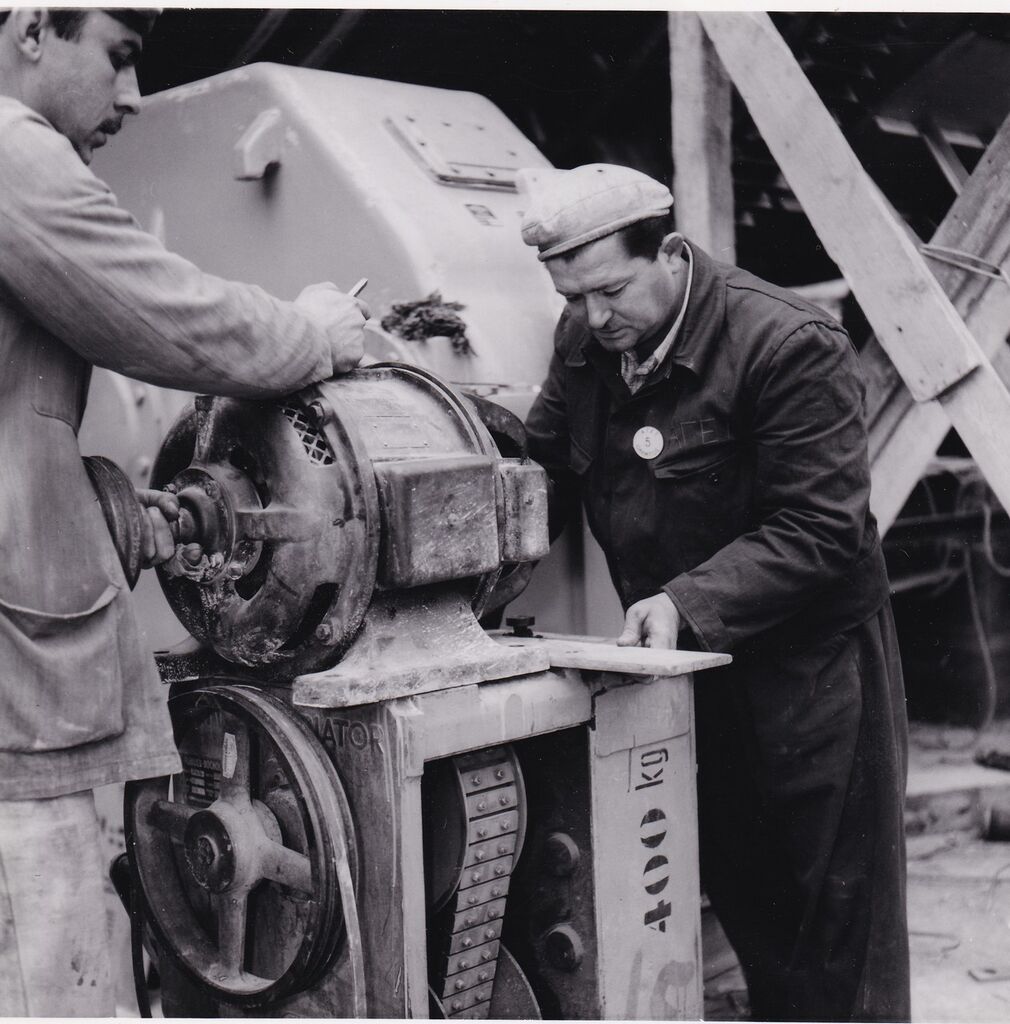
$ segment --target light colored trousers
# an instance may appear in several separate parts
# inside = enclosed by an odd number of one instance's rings
[[[102,846],[93,793],[89,791],[51,799],[0,802],[0,1016],[95,1017],[116,1016],[115,996],[110,977],[110,941],[103,885]]]

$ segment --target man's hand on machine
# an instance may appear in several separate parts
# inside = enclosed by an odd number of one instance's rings
[[[149,568],[167,561],[176,553],[177,543],[172,533],[170,524],[179,518],[179,505],[176,496],[164,491],[138,488],[136,493],[143,510],[141,547],[144,568]],[[192,564],[199,562],[203,552],[199,544],[182,545],[182,557]]]
[[[306,287],[295,300],[294,305],[320,326],[330,338],[333,373],[345,373],[358,365],[364,353],[364,325],[371,315],[367,303],[353,295],[342,292],[332,283],[318,283]]]
[[[637,602],[628,608],[623,632],[617,639],[618,646],[641,646],[651,648],[676,650],[681,618],[677,609],[666,593],[660,593]]]

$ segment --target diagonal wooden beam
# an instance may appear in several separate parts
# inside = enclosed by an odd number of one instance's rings
[[[870,433],[870,455],[874,481],[873,508],[883,533],[892,524],[951,426],[941,406],[935,402],[916,404],[877,341],[872,338],[861,353],[868,380],[867,404]],[[995,266],[1010,267],[1010,117],[1002,125],[931,240],[931,245],[967,252]],[[1006,282],[957,269],[940,262],[928,261],[932,271],[1005,384],[1010,380],[1010,353],[1004,341],[1010,332],[1010,287]]]
[[[1010,509],[1010,462],[1005,455],[1010,432],[1010,394],[901,225],[897,223],[886,201],[859,162],[767,14],[753,12],[734,14],[707,12],[699,15],[718,55],[749,110],[754,121],[829,254],[845,274],[879,340],[917,402],[937,398],[1005,508]]]

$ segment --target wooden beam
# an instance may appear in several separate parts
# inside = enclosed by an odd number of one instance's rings
[[[924,142],[938,167],[956,194],[960,193],[969,177],[968,173],[953,147],[931,115],[925,115],[919,127]]]
[[[951,426],[939,402],[916,405],[878,342],[872,338],[861,353],[868,380],[867,398],[873,490],[871,502],[882,532],[890,527]],[[1010,268],[1010,118],[1006,119],[931,240],[932,245],[964,251],[1000,267]],[[1010,380],[1010,353],[1004,341],[1010,332],[1010,289],[1006,282],[959,270],[942,263],[926,261],[1005,384]]]
[[[1010,394],[903,228],[895,220],[888,205],[851,150],[838,127],[766,14],[750,12],[741,14],[703,13],[698,16],[766,142],[829,254],[843,271],[887,354],[917,401],[938,399],[1005,508],[1010,508],[1010,460],[1005,456],[1010,433]]]
[[[703,29],[697,14],[686,12],[668,14],[672,103],[671,109],[675,212],[678,229],[718,260],[735,263],[735,231],[731,139],[731,87],[729,79]]]

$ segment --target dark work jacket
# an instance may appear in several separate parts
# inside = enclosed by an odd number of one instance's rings
[[[561,488],[578,488],[624,607],[665,590],[701,649],[740,652],[814,643],[868,619],[883,605],[889,592],[878,533],[868,505],[870,482],[858,357],[842,327],[817,307],[736,267],[718,263],[692,245],[696,267],[685,318],[671,352],[645,386],[632,395],[619,374],[619,357],[604,351],[587,330],[564,314],[558,324],[549,375],[528,417],[530,455],[545,465]],[[664,439],[660,454],[649,461],[634,453],[633,436],[644,426],[656,427]]]

